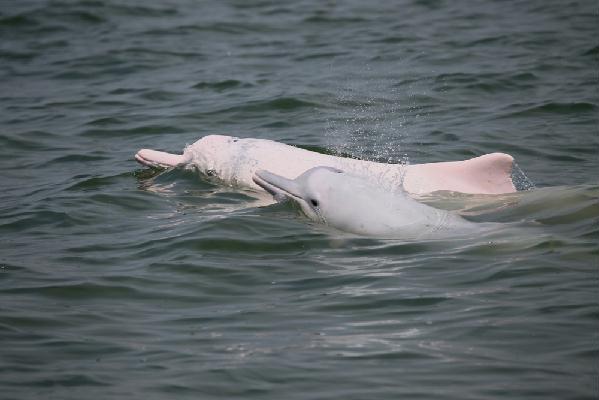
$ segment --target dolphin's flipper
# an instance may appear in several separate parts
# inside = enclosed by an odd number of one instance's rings
[[[148,149],[142,149],[135,154],[135,159],[140,163],[147,166],[151,167],[168,168],[177,166],[185,163],[185,158],[183,155],[179,155],[165,152]]]
[[[444,162],[410,165],[408,172],[405,176],[404,185],[411,193],[426,193],[438,190],[448,190],[466,193],[490,194],[511,193],[517,191],[512,180],[513,157],[503,153],[492,153],[462,161]]]

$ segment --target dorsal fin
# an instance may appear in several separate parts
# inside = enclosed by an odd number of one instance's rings
[[[442,189],[464,193],[495,194],[516,192],[516,189],[511,178],[511,174],[513,166],[513,157],[503,153],[491,153],[463,161],[446,162],[410,165],[405,176],[404,186],[409,192],[419,194],[427,193]]]

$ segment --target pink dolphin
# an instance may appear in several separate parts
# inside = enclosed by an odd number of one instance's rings
[[[393,189],[400,185],[408,192],[417,195],[442,190],[476,194],[491,194],[510,193],[516,191],[511,175],[513,166],[513,157],[503,153],[492,153],[466,160],[407,165],[380,163],[322,154],[274,141],[262,139],[245,139],[220,135],[208,135],[186,147],[181,155],[147,149],[140,150],[135,156],[136,160],[145,166],[160,167],[192,167],[209,176],[213,176],[228,185],[250,188],[260,191],[264,190],[251,179],[258,170],[267,170],[288,179],[294,179],[309,169],[319,166],[334,167],[365,178],[385,188]]]

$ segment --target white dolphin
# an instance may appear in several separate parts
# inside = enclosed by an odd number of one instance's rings
[[[182,155],[173,154],[154,150],[142,149],[135,156],[136,160],[142,164],[154,167],[173,167],[180,166],[197,168],[203,174],[214,177],[229,185],[256,189],[260,189],[252,179],[257,170],[267,170],[289,179],[293,179],[309,169],[318,166],[326,166],[364,177],[389,190],[402,187],[411,194],[423,194],[441,190],[483,194],[511,193],[516,191],[511,177],[513,158],[509,155],[501,153],[486,154],[469,160],[407,165],[381,163],[327,155],[264,139],[241,139],[236,137],[217,135],[208,135],[186,147]]]
[[[316,167],[308,170],[295,179],[291,180],[268,171],[257,171],[253,179],[260,186],[279,200],[287,198],[298,204],[306,216],[315,221],[343,231],[380,238],[429,239],[460,236],[478,233],[489,225],[470,222],[454,213],[428,206],[413,199],[400,188],[393,191],[385,190],[363,177],[353,175],[332,167]]]

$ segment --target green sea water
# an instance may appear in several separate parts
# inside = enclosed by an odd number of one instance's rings
[[[0,0],[0,399],[597,399],[599,394],[599,9],[597,1],[354,1],[234,1]],[[271,139],[317,151],[379,161],[416,163],[464,159],[499,150],[516,158],[519,187],[531,189],[500,197],[440,193],[422,199],[430,204],[458,211],[473,221],[504,223],[514,227],[492,237],[419,241],[383,240],[350,236],[309,221],[288,204],[255,207],[252,192],[214,184],[187,170],[151,171],[136,164],[132,157],[140,147],[176,152],[208,133]]]

